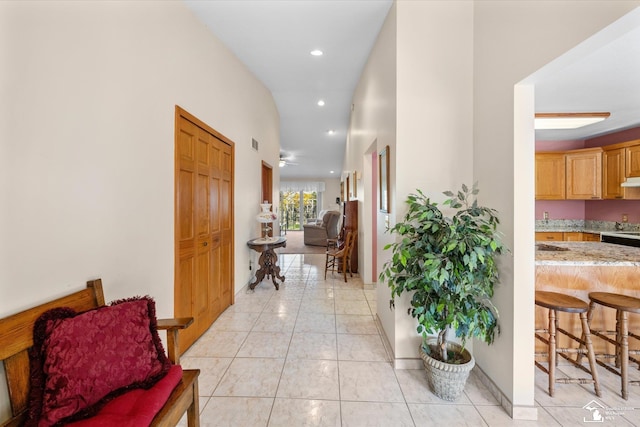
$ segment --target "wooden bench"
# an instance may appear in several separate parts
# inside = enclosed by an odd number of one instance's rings
[[[35,322],[42,313],[53,308],[62,307],[69,307],[79,312],[103,306],[105,303],[101,279],[88,281],[85,289],[4,318],[0,320],[0,361],[3,361],[8,387],[12,418],[0,423],[1,426],[22,426],[27,416],[28,405],[30,369],[28,351],[33,345],[33,327]],[[186,412],[189,427],[199,427],[198,376],[200,370],[184,370],[182,378],[171,394],[161,410],[154,418],[152,426],[175,426]],[[194,321],[191,317],[181,319],[158,319],[158,330],[167,330],[167,355],[174,364],[179,364],[178,330],[186,328]]]

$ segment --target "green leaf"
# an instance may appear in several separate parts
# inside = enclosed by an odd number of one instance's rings
[[[380,277],[380,282],[387,282],[393,298],[407,292],[411,292],[411,303],[407,313],[418,321],[417,332],[422,335],[435,334],[451,329],[464,343],[467,338],[475,337],[491,344],[499,330],[497,311],[491,301],[499,275],[495,257],[506,250],[500,241],[498,211],[479,205],[476,197],[478,193],[477,182],[471,188],[463,184],[460,191],[445,191],[443,196],[448,197],[442,204],[454,213],[447,215],[419,189],[407,198],[407,212],[402,220],[389,230],[398,236],[396,243],[386,244],[384,250],[391,250],[391,259],[385,262]]]

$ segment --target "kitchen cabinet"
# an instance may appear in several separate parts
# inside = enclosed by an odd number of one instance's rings
[[[536,200],[586,200],[611,199],[640,200],[640,187],[622,187],[621,184],[631,177],[640,177],[640,139],[613,144],[608,146],[573,150],[561,152],[538,152],[535,157],[536,163],[536,178],[535,196]]]
[[[564,241],[563,232],[536,232],[535,235],[535,240],[538,241]]]
[[[584,233],[580,232],[564,232],[563,235],[563,240],[566,241],[583,241],[584,239]]]
[[[600,233],[573,232],[535,232],[535,240],[538,241],[600,241]]]
[[[585,149],[573,150],[565,153],[566,179],[566,199],[586,200],[602,198],[602,147]]]
[[[603,174],[602,195],[603,199],[622,199],[624,196],[624,188],[620,186],[625,179],[625,148],[620,148],[616,149],[603,151]]]
[[[600,240],[600,234],[598,233],[583,233],[583,241],[594,241],[599,242]]]
[[[621,183],[625,182],[626,178],[630,176],[628,170],[634,167],[639,169],[638,173],[640,174],[640,144],[629,146],[625,143],[623,144],[616,144],[608,147],[604,147],[603,156],[602,199],[618,199],[635,200],[640,199],[640,188],[634,187],[621,187]],[[632,162],[627,160],[632,157],[636,157]],[[633,163],[638,163],[635,167]]]
[[[540,152],[535,154],[535,176],[536,180],[535,185],[535,198],[539,200],[560,200],[565,199],[566,190],[565,179],[565,156],[564,152]]]
[[[640,177],[640,140],[636,140],[629,143],[633,144],[625,148],[626,164],[626,177]]]

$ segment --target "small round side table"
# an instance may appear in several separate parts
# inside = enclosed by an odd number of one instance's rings
[[[274,250],[275,248],[286,247],[286,238],[281,236],[280,237],[264,238],[258,238],[247,241],[247,244],[251,249],[261,253],[259,260],[260,267],[256,274],[256,280],[248,286],[252,290],[263,280],[265,276],[271,276],[272,281],[276,289],[279,290],[279,285],[276,280],[276,278],[284,282],[285,280],[285,276],[280,275],[280,268],[277,264],[278,257]]]

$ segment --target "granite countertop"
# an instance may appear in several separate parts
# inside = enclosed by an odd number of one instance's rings
[[[599,234],[605,231],[614,231],[616,230],[600,229],[589,228],[581,227],[577,228],[568,226],[562,227],[564,226],[551,226],[547,227],[541,226],[536,226],[535,231],[538,232],[578,232]]]
[[[632,247],[610,243],[592,242],[553,241],[544,243],[540,242],[536,242],[535,262],[536,266],[549,265],[559,266],[564,265],[568,266],[573,265],[596,266],[636,266],[640,267],[640,248]],[[541,250],[539,245],[569,249],[567,250]]]
[[[608,221],[584,220],[535,220],[535,232],[579,232],[600,234],[602,232],[611,232],[616,231],[616,226],[622,227],[622,231],[640,231],[640,224],[623,223],[625,224]]]

